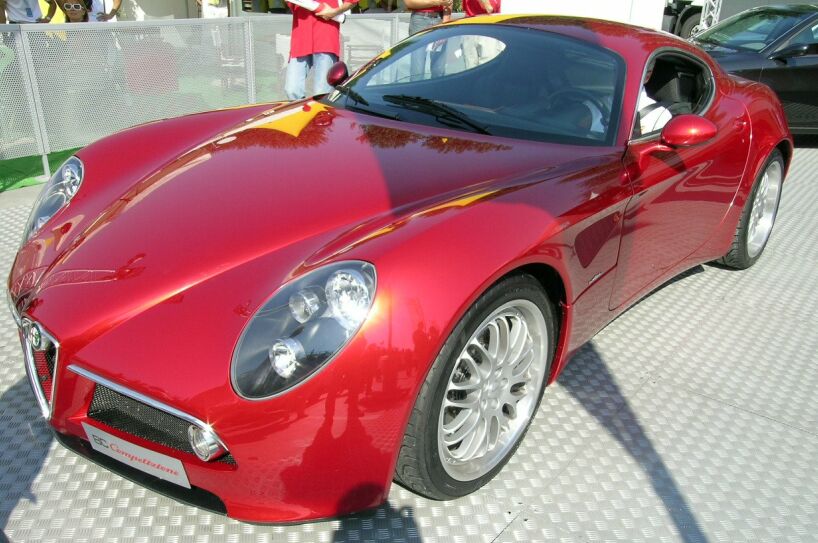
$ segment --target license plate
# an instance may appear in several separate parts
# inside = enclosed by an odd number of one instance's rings
[[[191,488],[182,463],[177,459],[171,457],[128,442],[85,423],[82,424],[93,449],[132,467],[149,474],[187,488]]]

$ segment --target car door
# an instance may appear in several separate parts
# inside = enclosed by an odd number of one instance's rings
[[[771,56],[773,61],[761,71],[760,80],[775,90],[783,104],[789,125],[793,132],[818,130],[818,92],[815,87],[818,82],[818,21],[813,20],[792,38],[782,43]]]
[[[721,77],[717,80],[706,63],[683,52],[672,52],[656,56],[656,67],[667,71],[667,64],[686,77],[691,73],[700,86],[692,91],[681,89],[665,93],[672,116],[687,113],[699,114],[716,124],[717,134],[711,141],[695,146],[649,152],[659,142],[661,126],[641,136],[637,127],[624,158],[634,193],[625,210],[617,274],[609,308],[614,309],[636,297],[668,275],[678,263],[706,242],[723,219],[738,189],[749,151],[750,120],[743,104],[729,96],[730,79]],[[684,107],[685,103],[673,102],[674,96],[698,100],[691,108]]]

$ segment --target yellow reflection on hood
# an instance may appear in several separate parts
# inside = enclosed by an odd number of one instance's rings
[[[307,102],[303,107],[290,109],[273,115],[266,120],[269,121],[256,127],[259,128],[279,131],[290,135],[297,138],[306,126],[320,113],[327,111],[329,107],[317,102]]]

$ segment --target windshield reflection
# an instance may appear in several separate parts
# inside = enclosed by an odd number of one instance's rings
[[[760,11],[748,11],[727,19],[695,37],[695,41],[702,44],[716,45],[736,50],[755,51],[760,51],[793,28],[803,19],[803,15],[787,10],[768,9]]]
[[[624,76],[624,61],[616,54],[594,44],[544,31],[492,25],[471,24],[437,28],[411,36],[364,67],[340,88],[323,99],[325,103],[359,113],[389,118],[397,121],[443,127],[479,134],[575,145],[612,145],[618,123]]]

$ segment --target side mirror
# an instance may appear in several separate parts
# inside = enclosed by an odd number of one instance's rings
[[[810,44],[795,44],[786,47],[772,54],[769,58],[772,60],[785,61],[789,58],[793,58],[803,56],[809,53],[810,48]]]
[[[656,153],[671,153],[676,148],[693,146],[702,144],[714,138],[717,132],[716,125],[703,117],[692,114],[685,114],[674,117],[666,123],[661,132],[659,140],[653,140],[636,145],[632,147],[630,165],[634,169],[633,173],[637,175],[644,169],[650,156]]]
[[[714,138],[717,132],[717,128],[715,124],[707,119],[698,115],[688,114],[684,114],[672,118],[663,128],[661,132],[661,143],[671,148],[695,146],[707,142]]]
[[[332,65],[327,74],[326,80],[329,85],[334,88],[335,87],[347,79],[349,75],[348,69],[346,65],[343,61],[338,61]]]

